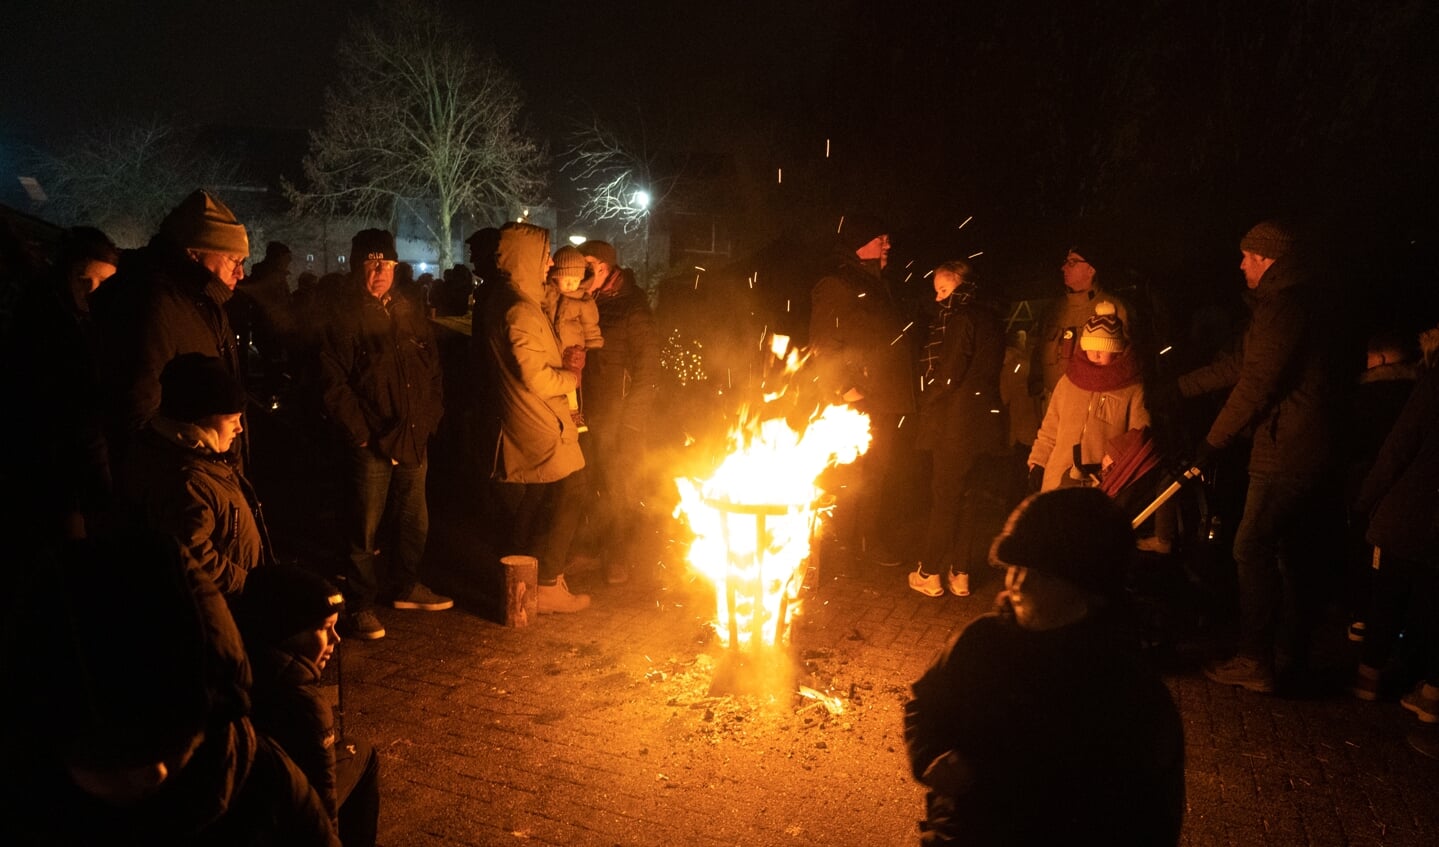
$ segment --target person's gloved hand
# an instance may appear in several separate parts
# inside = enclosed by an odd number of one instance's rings
[[[1208,466],[1213,463],[1217,450],[1206,440],[1201,440],[1195,447],[1193,458],[1191,462],[1191,466],[1203,468]]]
[[[1045,470],[1044,466],[1036,465],[1031,465],[1028,474],[1028,482],[1030,493],[1038,493],[1042,487]]]
[[[586,360],[585,347],[574,345],[566,348],[562,353],[562,368],[574,374],[578,384],[581,379]]]

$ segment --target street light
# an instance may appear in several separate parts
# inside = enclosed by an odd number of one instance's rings
[[[642,190],[636,190],[632,196],[632,204],[634,208],[642,211],[648,209],[651,199],[649,192]]]
[[[577,247],[579,246],[588,240],[585,235],[570,235],[568,239],[571,244]]]

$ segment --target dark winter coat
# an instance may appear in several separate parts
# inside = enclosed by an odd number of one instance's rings
[[[602,348],[593,349],[588,353],[583,386],[587,422],[591,427],[611,429],[621,427],[634,432],[645,432],[657,398],[660,367],[658,331],[645,293],[625,276],[617,291],[596,296],[600,330],[604,340]]]
[[[437,345],[430,322],[410,299],[394,295],[386,305],[368,292],[358,280],[350,279],[331,323],[326,327],[321,346],[318,379],[324,410],[351,447],[366,444],[378,454],[412,467],[424,462],[429,439],[437,429],[443,410],[442,373]]]
[[[913,414],[915,410],[912,345],[904,339],[905,325],[901,310],[884,279],[867,269],[852,253],[840,254],[832,271],[817,282],[812,291],[809,335],[820,387],[836,404],[851,388],[863,395],[862,408],[870,412],[893,415]]]
[[[244,383],[235,336],[224,307],[234,292],[174,243],[157,234],[147,247],[124,254],[116,274],[95,292],[92,309],[100,326],[111,369],[108,377],[113,415],[122,432],[138,432],[158,411],[160,403],[160,374],[170,361],[181,354],[196,353],[219,358],[239,383]]]
[[[1057,844],[1156,845],[1177,844],[1185,805],[1182,726],[1168,690],[1139,654],[1135,640],[1101,616],[1045,632],[1022,629],[1008,613],[979,617],[957,635],[913,687],[913,698],[905,705],[904,734],[913,775],[920,780],[935,759],[954,750],[971,768],[974,782],[966,791],[929,791],[923,844]]]
[[[1439,555],[1439,371],[1430,369],[1420,378],[1362,485],[1355,507],[1356,512],[1371,515],[1366,538],[1370,543],[1412,561],[1433,563]]]
[[[107,724],[111,686],[136,683],[102,668],[91,674],[77,673],[73,641],[89,644],[118,638],[124,645],[126,634],[94,630],[91,618],[76,619],[28,647],[22,665],[34,678],[28,692],[14,694],[7,706],[24,699],[25,732],[6,732],[7,767],[0,770],[0,843],[11,845],[193,845],[197,847],[310,847],[339,847],[330,818],[302,773],[275,743],[257,733],[247,716],[251,671],[240,634],[217,587],[194,566],[176,562],[186,584],[178,587],[148,571],[139,575],[148,589],[179,590],[185,595],[156,597],[158,608],[126,608],[130,614],[163,619],[178,615],[195,640],[179,668],[162,661],[155,671],[174,687],[174,696],[202,699],[208,712],[202,741],[185,767],[171,774],[155,793],[127,809],[101,803],[74,786],[61,758],[71,741]],[[105,650],[80,649],[79,656],[104,657]],[[163,564],[149,561],[122,563],[134,569]],[[54,619],[53,608],[33,613]]]
[[[1287,253],[1266,270],[1252,296],[1252,316],[1239,348],[1180,378],[1178,387],[1185,397],[1233,387],[1205,439],[1214,448],[1223,448],[1246,432],[1253,432],[1249,471],[1312,478],[1326,469],[1335,449],[1335,428],[1343,411],[1343,370],[1336,358],[1349,350],[1332,315],[1331,297],[1310,281],[1308,273]]]
[[[3,356],[6,369],[2,389],[13,405],[0,427],[6,444],[24,448],[8,450],[4,463],[7,472],[33,492],[30,506],[47,519],[74,512],[93,514],[107,505],[111,491],[111,459],[104,430],[101,373],[103,359],[98,331],[89,313],[77,308],[63,276],[31,289],[21,305]]]
[[[332,710],[319,690],[321,671],[313,662],[272,647],[251,650],[254,675],[252,720],[257,730],[277,742],[306,776],[332,819],[337,815],[335,776],[335,753],[336,733]]]
[[[1007,425],[1000,396],[1000,377],[1005,355],[1005,334],[999,317],[989,309],[975,303],[959,303],[955,295],[951,295],[935,317],[921,364],[921,391],[917,447],[931,450],[947,439],[963,439],[972,443],[978,452],[992,452],[1002,449]]]
[[[198,566],[228,598],[241,592],[247,573],[269,560],[266,538],[257,514],[258,503],[252,488],[229,457],[216,454],[204,444],[201,428],[160,417],[153,418],[149,428],[133,443],[124,465],[122,497],[144,524],[174,537],[180,544],[186,558]]]

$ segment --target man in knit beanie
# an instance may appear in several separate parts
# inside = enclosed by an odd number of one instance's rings
[[[1184,397],[1231,388],[1223,407],[1195,452],[1195,464],[1202,464],[1247,433],[1252,433],[1244,511],[1235,533],[1233,554],[1238,570],[1240,637],[1235,658],[1204,668],[1210,680],[1263,693],[1275,692],[1280,676],[1303,674],[1307,662],[1314,561],[1290,554],[1281,563],[1281,550],[1303,550],[1312,522],[1308,501],[1329,469],[1329,458],[1335,446],[1342,372],[1335,359],[1343,347],[1335,300],[1315,286],[1291,231],[1275,221],[1264,221],[1251,228],[1240,241],[1241,270],[1251,294],[1252,319],[1238,348],[1221,354],[1214,362],[1179,378],[1178,387]],[[1276,657],[1288,660],[1288,667],[1276,667]]]
[[[1030,394],[1037,407],[1037,414],[1042,419],[1060,378],[1066,371],[1070,360],[1076,353],[1082,325],[1094,312],[1096,302],[1107,301],[1114,305],[1119,320],[1127,326],[1131,324],[1128,305],[1105,289],[1101,280],[1103,268],[1109,263],[1102,242],[1092,236],[1074,242],[1060,268],[1065,293],[1046,304],[1040,316],[1031,352]]]
[[[249,241],[244,227],[225,204],[205,190],[195,190],[166,215],[158,232],[145,248],[124,254],[115,277],[93,295],[92,309],[111,364],[109,394],[112,404],[108,414],[111,455],[123,455],[127,442],[158,412],[160,401],[160,373],[173,358],[189,352],[218,358],[233,378],[244,383],[240,351],[225,308],[243,274],[243,263],[249,254]],[[242,462],[248,446],[242,437],[239,451]]]
[[[854,466],[859,480],[839,502],[837,512],[844,541],[870,561],[882,567],[897,567],[905,557],[894,529],[903,523],[894,511],[905,499],[894,490],[899,484],[902,458],[900,422],[917,411],[912,345],[902,307],[883,274],[891,250],[889,226],[871,214],[852,210],[836,222],[835,251],[829,267],[812,288],[809,326],[813,365],[820,391],[834,404],[849,404],[870,417],[873,440],[868,451]]]

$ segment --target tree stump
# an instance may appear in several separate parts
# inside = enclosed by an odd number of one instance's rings
[[[538,614],[537,599],[538,560],[534,556],[512,555],[502,557],[501,562],[504,568],[505,625],[518,628],[527,626],[535,622]]]

